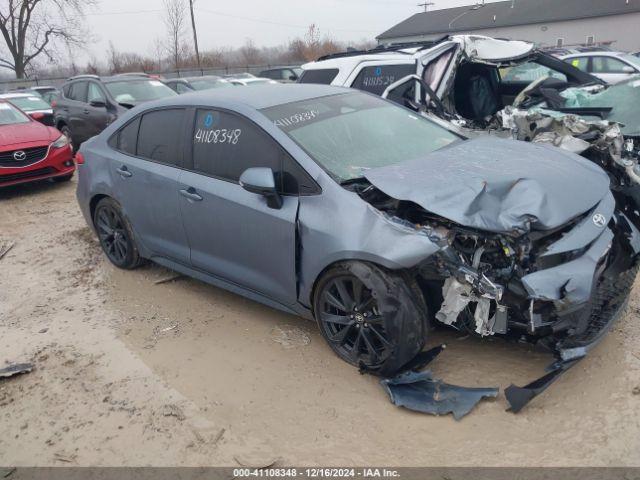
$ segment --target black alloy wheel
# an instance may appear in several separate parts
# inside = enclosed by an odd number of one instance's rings
[[[368,366],[377,365],[389,357],[393,350],[393,344],[386,331],[384,318],[380,313],[377,302],[370,291],[358,277],[347,275],[342,275],[333,278],[325,284],[320,296],[320,309],[317,313],[323,332],[333,348],[340,357],[355,365],[361,362]]]
[[[141,259],[134,241],[132,231],[126,219],[123,215],[118,204],[110,198],[104,198],[97,205],[94,216],[94,223],[100,242],[102,249],[108,258],[115,266],[125,269],[131,269],[136,267],[141,263]]]

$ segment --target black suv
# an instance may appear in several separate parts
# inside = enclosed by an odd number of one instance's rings
[[[55,126],[70,139],[75,152],[81,143],[98,134],[118,117],[122,113],[140,103],[177,95],[176,93],[160,81],[141,75],[121,75],[110,77],[101,77],[94,75],[80,75],[69,79],[61,88],[61,94],[54,103],[54,118]]]

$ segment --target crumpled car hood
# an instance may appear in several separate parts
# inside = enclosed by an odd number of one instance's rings
[[[414,202],[426,210],[464,226],[481,230],[504,233],[524,233],[532,229],[545,230],[556,228],[594,207],[609,192],[609,179],[605,172],[593,163],[574,154],[550,146],[486,137],[460,142],[432,153],[422,158],[371,170],[365,173],[365,178],[378,189],[395,199]]]

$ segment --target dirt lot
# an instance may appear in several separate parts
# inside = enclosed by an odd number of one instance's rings
[[[104,260],[96,240],[82,219],[75,202],[75,184],[57,185],[49,183],[0,191],[0,242],[15,242],[15,246],[0,262],[0,366],[7,362],[34,361],[34,372],[0,382],[0,465],[260,465],[278,459],[280,465],[509,466],[640,466],[640,304],[637,288],[628,313],[594,352],[519,415],[508,414],[503,393],[494,401],[485,401],[461,421],[412,413],[392,406],[377,381],[335,358],[312,324],[191,279],[154,284],[172,273],[151,264],[133,272],[118,271]],[[429,344],[448,343],[448,348],[431,366],[435,375],[453,384],[507,387],[511,382],[522,385],[539,376],[551,357],[498,339],[481,341],[447,332],[434,333]]]

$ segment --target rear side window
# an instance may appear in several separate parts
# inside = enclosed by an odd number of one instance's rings
[[[182,163],[182,156],[181,141],[185,117],[185,113],[184,109],[168,109],[154,111],[144,114],[140,122],[139,130],[137,140],[137,148],[136,155],[145,158],[170,165],[180,166]]]
[[[76,82],[71,84],[68,92],[65,96],[69,99],[82,102],[86,102],[87,94],[87,86],[88,86],[87,82]]]
[[[313,70],[305,70],[302,75],[298,81],[299,83],[320,84],[330,85],[333,80],[334,80],[340,71],[337,69],[315,69]]]
[[[259,127],[250,121],[238,115],[216,110],[198,110],[193,136],[193,166],[195,171],[221,179],[238,182],[241,175],[246,169],[254,167],[267,167],[273,169],[280,192],[290,194],[311,193],[316,190],[315,182],[309,178],[305,171],[280,147],[278,143]]]
[[[140,116],[122,128],[117,135],[115,141],[115,148],[130,155],[135,156],[136,152],[138,135],[140,123]]]
[[[416,72],[416,68],[415,64],[407,64],[403,65],[388,65],[364,67],[360,72],[353,83],[351,87],[378,95],[382,95],[388,86],[406,76]]]

